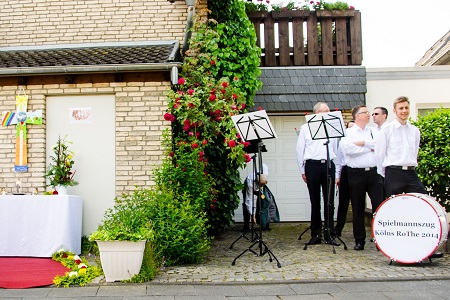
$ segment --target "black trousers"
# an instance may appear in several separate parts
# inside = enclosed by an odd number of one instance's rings
[[[307,160],[305,164],[305,172],[311,205],[311,236],[314,237],[320,235],[322,230],[321,205],[321,190],[324,201],[324,218],[325,223],[324,225],[325,229],[330,229],[330,234],[334,235],[334,224],[333,220],[334,210],[334,201],[333,197],[335,189],[335,166],[332,161],[328,173],[331,180],[330,187],[330,202],[328,206],[327,193],[327,186],[328,180],[327,175],[327,163],[321,163],[321,161],[317,161]]]
[[[339,200],[337,214],[337,218],[335,227],[335,231],[338,236],[340,236],[344,227],[346,222],[348,209],[350,201],[350,190],[348,178],[348,166],[343,166],[341,171],[341,175],[339,187]]]
[[[242,204],[243,213],[244,225],[244,230],[250,230],[250,224],[251,214],[248,210],[246,204],[245,206],[245,202],[244,204]]]
[[[427,193],[423,185],[420,181],[415,170],[407,170],[397,169],[386,167],[385,172],[385,176],[384,185],[386,193],[386,196],[390,197],[390,196],[399,194],[404,193],[416,193],[427,194]]]
[[[364,221],[364,216],[366,204],[366,192],[369,196],[371,201],[373,213],[384,200],[384,193],[382,180],[380,175],[377,173],[376,168],[366,171],[363,169],[358,169],[348,168],[348,175],[353,215],[353,233],[356,243],[365,243],[366,233]]]

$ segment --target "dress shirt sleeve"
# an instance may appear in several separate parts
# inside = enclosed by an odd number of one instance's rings
[[[342,168],[341,163],[341,161],[338,156],[339,151],[338,146],[338,140],[335,138],[333,138],[331,144],[332,142],[332,149],[335,155],[334,155],[335,157],[331,160],[334,162],[335,166],[335,178],[340,178],[340,173]]]
[[[247,176],[246,180],[247,182],[247,188],[244,202],[247,208],[248,212],[250,212],[250,214],[253,214],[253,208],[252,210],[253,202],[253,196],[254,190],[252,177],[251,176]]]
[[[385,167],[383,167],[383,163],[385,159],[387,150],[388,142],[388,136],[389,136],[388,132],[389,132],[391,128],[387,129],[384,129],[379,132],[377,137],[375,141],[375,153],[377,165],[377,171],[381,176],[385,177]]]
[[[297,142],[296,149],[297,161],[301,174],[305,174],[304,163],[305,146],[306,142],[305,135],[305,128],[303,125],[300,130],[299,136]]]

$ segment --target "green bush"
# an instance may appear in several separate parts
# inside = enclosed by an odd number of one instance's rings
[[[418,175],[425,187],[434,198],[445,208],[447,212],[450,212],[450,193],[449,189],[450,183],[450,109],[440,108],[420,118],[412,124],[417,126],[421,132],[421,142],[419,150],[417,171]]]
[[[188,263],[197,263],[204,259],[210,248],[211,239],[207,233],[207,221],[206,214],[196,205],[192,199],[192,195],[186,194],[179,199],[174,197],[172,193],[168,191],[161,191],[156,194],[154,201],[148,202],[148,206],[149,218],[153,221],[154,239],[157,254],[165,259],[165,264],[169,266]]]

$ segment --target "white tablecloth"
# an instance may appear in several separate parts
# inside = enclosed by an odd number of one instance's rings
[[[52,254],[60,249],[64,249],[77,254],[81,254],[82,210],[82,201],[81,197],[69,195],[49,195],[43,196],[35,195],[0,195],[0,256],[19,256],[42,257],[51,257]]]

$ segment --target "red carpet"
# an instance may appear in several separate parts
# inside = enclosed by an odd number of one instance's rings
[[[36,258],[14,257],[0,257],[0,288],[14,289],[18,289],[52,285],[54,277],[57,275],[63,275],[70,270],[66,268],[59,262],[54,261],[50,258]]]

